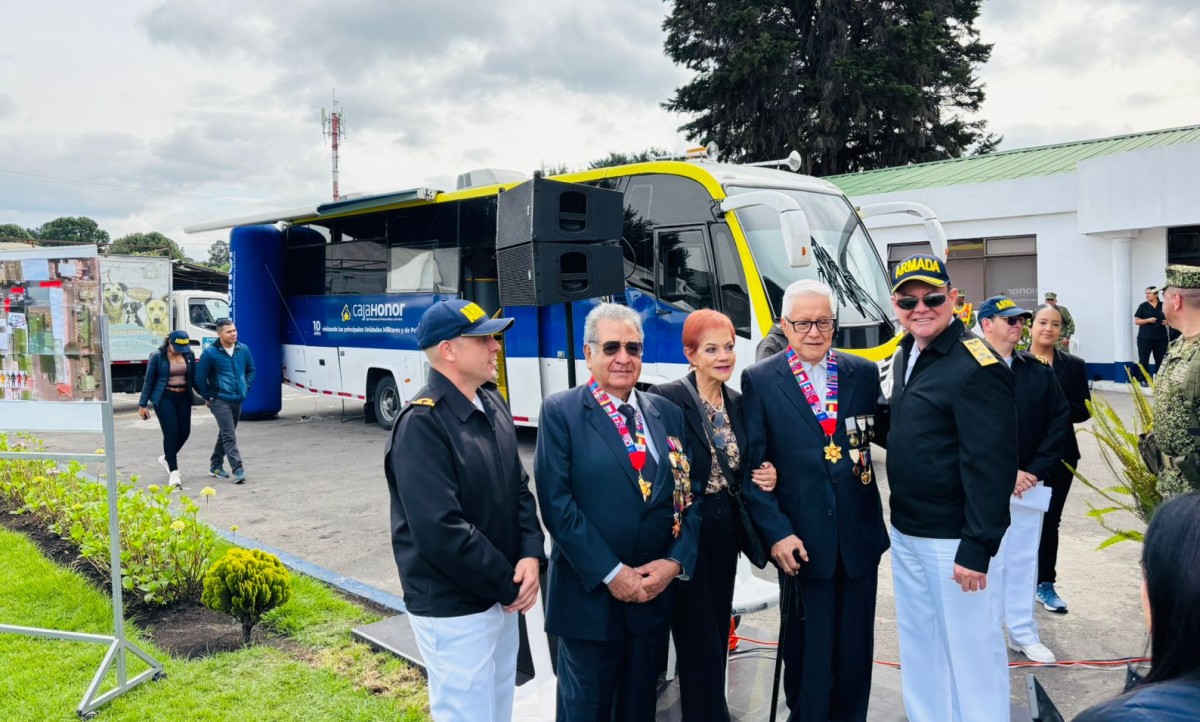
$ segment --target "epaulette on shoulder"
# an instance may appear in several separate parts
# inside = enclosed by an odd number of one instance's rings
[[[417,406],[434,407],[436,402],[433,399],[426,397],[423,397],[415,399],[411,402],[411,406]]]
[[[969,351],[980,366],[987,366],[998,363],[998,359],[995,355],[982,340],[977,337],[963,338],[962,342]]]

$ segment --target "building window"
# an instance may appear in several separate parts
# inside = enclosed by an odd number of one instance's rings
[[[1167,240],[1168,251],[1167,256],[1167,264],[1200,265],[1200,226],[1189,226],[1168,229]]]
[[[1010,237],[949,240],[947,267],[953,285],[966,295],[968,302],[977,307],[987,298],[994,295],[1006,295],[1022,307],[1032,309],[1040,302],[1037,293],[1036,236]],[[913,244],[896,244],[888,247],[889,270],[905,258],[914,254],[932,252],[928,243]]]

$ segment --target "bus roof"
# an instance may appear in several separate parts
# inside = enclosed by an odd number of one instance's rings
[[[582,183],[613,177],[661,173],[685,176],[698,181],[718,198],[724,198],[724,188],[730,186],[778,188],[813,191],[841,195],[840,188],[819,178],[763,167],[720,163],[672,161],[651,161],[643,163],[602,168],[548,177],[554,180]],[[429,202],[451,201],[492,195],[524,181],[515,181],[446,192],[424,187],[346,199],[317,205],[191,225],[184,228],[187,234],[250,225],[285,223],[308,223]]]

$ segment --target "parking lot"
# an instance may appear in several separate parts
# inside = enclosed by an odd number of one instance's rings
[[[382,463],[388,432],[361,420],[361,402],[341,402],[284,387],[282,412],[274,421],[243,421],[238,434],[247,476],[244,486],[207,476],[208,460],[216,434],[215,422],[204,407],[194,407],[191,439],[179,457],[185,493],[197,499],[203,486],[213,486],[219,492],[202,506],[205,519],[218,528],[238,527],[238,534],[395,596],[402,593],[389,545],[388,498]],[[1070,614],[1060,616],[1037,611],[1043,641],[1063,660],[1102,660],[1147,653],[1138,592],[1140,544],[1123,543],[1099,552],[1095,547],[1109,535],[1086,515],[1090,504],[1103,505],[1099,496],[1076,481],[1064,514],[1057,589],[1070,604]],[[139,420],[135,396],[119,395],[114,405],[118,469],[122,475],[137,474],[141,483],[165,483],[166,474],[155,460],[161,452],[161,437],[156,420]],[[1120,671],[1062,667],[1036,670],[1037,675],[1068,719],[1085,707],[1119,692],[1124,680]],[[899,660],[888,556],[881,565],[876,633],[876,659],[889,663]],[[1085,457],[1080,469],[1092,479],[1113,483],[1092,436],[1084,433],[1079,441]],[[104,443],[99,436],[46,435],[47,445],[54,449],[91,451]],[[743,623],[775,634],[779,618],[774,609],[748,616]],[[531,474],[536,431],[520,431],[520,453]],[[1024,703],[1024,669],[1013,668],[1013,703]],[[873,705],[872,719],[900,720],[902,710]],[[1105,394],[1123,416],[1133,412],[1126,394]],[[875,454],[881,492],[886,496],[885,452]],[[895,673],[880,666],[879,682],[892,684]],[[770,572],[757,572],[762,578],[774,578]],[[1133,528],[1136,520],[1121,520]]]

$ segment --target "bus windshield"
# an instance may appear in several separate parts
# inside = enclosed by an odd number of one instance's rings
[[[778,319],[784,290],[794,281],[809,278],[820,280],[832,288],[838,303],[838,325],[843,331],[842,346],[859,347],[885,342],[892,335],[891,304],[885,271],[854,209],[844,197],[833,194],[774,188],[796,201],[805,212],[812,232],[814,263],[806,268],[795,268],[789,265],[782,241],[778,212],[766,206],[754,206],[738,209],[736,213],[763,281],[773,317]],[[731,195],[765,189],[749,187],[730,187],[726,191]],[[854,328],[874,330],[865,336],[854,334],[851,340],[844,333]]]

